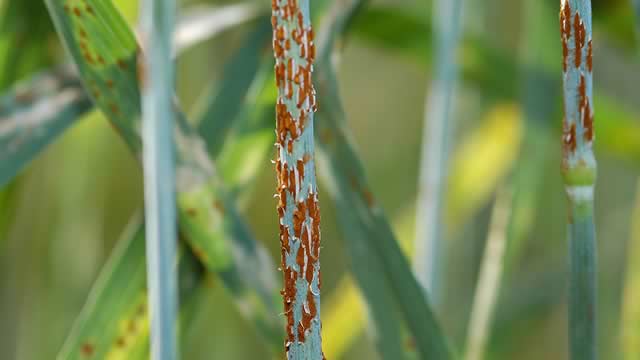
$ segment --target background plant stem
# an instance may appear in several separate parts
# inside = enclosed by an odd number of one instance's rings
[[[173,132],[174,128],[174,119],[173,102],[175,69],[172,57],[172,41],[176,4],[170,0],[144,0],[142,4],[141,15],[142,36],[148,57],[140,59],[150,74],[142,85],[142,118],[143,155],[147,257],[147,279],[149,291],[151,358],[155,360],[172,360],[178,358],[176,326],[178,301],[177,289],[176,254],[177,235],[176,222],[175,168]]]
[[[461,18],[461,0],[440,0],[434,2],[433,21],[435,25],[434,36],[436,47],[436,56],[432,84],[425,106],[425,123],[423,133],[422,158],[420,166],[420,177],[416,226],[416,256],[414,262],[414,268],[419,281],[429,294],[431,301],[436,307],[441,299],[439,280],[443,264],[446,258],[442,227],[442,210],[448,170],[448,157],[452,118],[451,114],[454,89],[458,73],[456,55],[459,38]]]

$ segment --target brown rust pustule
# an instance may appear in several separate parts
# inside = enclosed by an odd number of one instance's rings
[[[566,159],[570,153],[575,152],[577,144],[576,143],[576,127],[573,121],[569,126],[565,120],[563,128],[563,148],[564,158]]]
[[[575,62],[575,67],[578,68],[582,65],[582,52],[585,45],[586,35],[586,30],[583,22],[578,12],[575,13],[573,27],[574,25],[574,30],[575,54],[574,58]]]
[[[589,103],[587,102],[584,109],[582,123],[583,121],[584,135],[584,140],[587,142],[593,141],[594,133],[594,121],[593,114],[590,107]]]
[[[95,350],[94,345],[88,342],[86,342],[81,345],[80,351],[83,357],[88,358],[89,358],[94,354]]]
[[[589,72],[592,72],[593,68],[593,61],[592,46],[592,42],[591,38],[588,42],[587,49],[587,68]]]
[[[563,60],[563,71],[566,72],[567,68],[568,59],[569,53],[568,42],[571,35],[571,10],[567,1],[562,8],[560,12],[560,27],[562,48]]]
[[[276,104],[276,167],[278,185],[276,194],[279,199],[277,209],[280,222],[281,267],[285,283],[282,291],[285,314],[287,320],[285,348],[299,347],[310,339],[311,334],[317,334],[320,325],[318,295],[317,291],[320,278],[319,266],[320,232],[319,224],[320,220],[315,179],[308,177],[313,175],[313,158],[308,146],[313,144],[312,132],[306,130],[307,125],[312,127],[313,113],[316,107],[315,92],[312,81],[313,64],[315,55],[314,34],[296,0],[272,0],[273,49],[276,62],[274,68],[278,97]]]

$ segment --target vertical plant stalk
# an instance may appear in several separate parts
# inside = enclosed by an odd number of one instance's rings
[[[146,41],[148,56],[140,59],[150,75],[142,85],[142,124],[145,201],[147,268],[151,330],[151,359],[176,359],[178,354],[176,341],[177,299],[176,250],[177,237],[176,222],[175,167],[173,134],[174,126],[173,91],[174,87],[174,66],[172,58],[172,39],[175,11],[175,3],[170,0],[145,0],[142,4],[141,15],[142,35]]]
[[[435,29],[436,55],[432,86],[425,105],[425,121],[420,169],[420,177],[416,226],[416,256],[413,264],[416,276],[429,295],[433,305],[438,305],[440,297],[438,281],[445,257],[443,250],[445,245],[442,239],[442,216],[443,200],[448,169],[447,164],[449,146],[452,99],[458,72],[455,53],[458,46],[460,29],[461,0],[440,0],[434,2],[433,18]]]
[[[499,292],[505,261],[505,252],[507,244],[507,229],[509,222],[512,198],[509,190],[502,189],[498,191],[493,210],[492,218],[476,288],[467,338],[466,360],[482,360],[484,356],[491,329],[492,318]]]
[[[635,14],[634,23],[635,21],[635,26],[636,38],[637,46],[640,46],[640,0],[633,0],[633,5]],[[640,49],[637,49],[637,51],[640,51]]]
[[[640,180],[637,187],[635,207],[631,217],[631,235],[628,247],[628,251],[626,275],[623,302],[621,323],[622,327],[622,339],[623,359],[628,360],[636,359],[640,357],[640,307],[638,303],[638,298],[640,298],[640,197]]]
[[[597,324],[596,299],[596,243],[593,215],[594,189],[596,177],[596,162],[592,149],[594,139],[592,85],[592,24],[590,0],[561,0],[560,23],[563,58],[563,86],[564,94],[563,147],[562,172],[569,204],[569,222],[568,226],[570,263],[569,286],[569,344],[571,359],[588,360],[597,358],[596,333]]]
[[[276,106],[276,166],[278,185],[277,190],[282,262],[281,266],[284,278],[283,300],[286,319],[286,332],[285,351],[288,359],[323,359],[321,344],[320,298],[320,220],[315,169],[314,150],[313,119],[316,108],[315,92],[312,82],[312,74],[315,55],[314,34],[311,26],[308,0],[273,0],[272,6],[273,46],[275,58],[275,73],[278,95]]]

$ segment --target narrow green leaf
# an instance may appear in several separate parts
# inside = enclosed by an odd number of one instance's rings
[[[246,96],[251,84],[256,76],[262,56],[271,36],[270,18],[266,16],[260,18],[251,33],[241,47],[226,64],[223,73],[223,77],[216,91],[210,91],[211,95],[205,99],[206,108],[199,117],[198,133],[207,143],[207,147],[210,154],[217,154],[221,149],[225,136],[230,129],[244,104],[243,100]]]
[[[640,357],[640,307],[638,303],[638,299],[640,295],[640,189],[640,181],[638,181],[636,196],[635,207],[631,215],[631,226],[630,237],[628,245],[626,270],[621,320],[621,331],[623,359],[628,360],[633,360]]]
[[[358,1],[344,5],[344,12],[337,11],[329,12],[338,16],[328,21],[333,31],[319,41],[318,84],[320,84],[319,92],[322,99],[319,115],[323,120],[317,122],[316,133],[319,137],[319,146],[322,162],[320,174],[327,182],[330,195],[336,204],[340,224],[347,237],[347,245],[355,275],[369,302],[375,301],[373,288],[376,282],[385,282],[408,326],[421,357],[427,359],[448,359],[451,355],[447,342],[443,335],[426,299],[424,292],[414,276],[407,260],[402,253],[389,223],[380,207],[376,202],[367,183],[364,169],[349,140],[343,108],[338,94],[336,81],[331,68],[330,54],[341,27],[349,23],[354,10],[358,10]],[[380,268],[372,267],[371,264],[380,264]]]
[[[39,74],[10,90],[0,98],[0,188],[16,176],[22,168],[93,106],[76,73],[65,67]],[[221,26],[207,27],[205,22],[213,18],[218,19],[222,16],[232,16],[231,20],[227,19],[227,26],[234,25],[251,17],[253,9],[243,4],[223,7],[212,10],[201,10],[198,17],[187,15],[178,23],[175,39],[178,52],[218,33],[226,27]],[[48,111],[42,111],[44,105],[48,107]],[[71,92],[78,95],[70,96]],[[29,121],[23,121],[26,116]]]
[[[422,358],[447,359],[451,356],[445,339],[425,297],[424,291],[415,278],[407,260],[402,253],[389,224],[382,210],[376,202],[367,183],[363,168],[348,138],[344,127],[345,117],[340,104],[335,95],[335,86],[332,90],[328,88],[319,88],[323,105],[320,109],[319,115],[322,119],[318,124],[316,130],[320,137],[320,147],[322,164],[320,174],[328,185],[329,193],[336,204],[339,222],[345,233],[353,270],[359,283],[367,297],[367,301],[375,302],[377,298],[369,298],[377,292],[372,289],[382,282],[386,283],[410,330]],[[321,85],[324,81],[330,81],[325,73],[331,69],[318,64],[318,71]],[[370,264],[380,264],[379,268]]]
[[[455,88],[458,76],[458,64],[457,53],[462,25],[462,5],[460,0],[440,0],[434,2],[433,20],[436,25],[434,40],[437,48],[434,73],[426,103],[423,132],[417,206],[414,268],[418,280],[428,293],[432,303],[437,307],[442,301],[441,288],[442,272],[446,265],[445,239],[442,223],[447,174],[449,166],[450,140],[454,127],[454,117],[451,116],[455,97]]]
[[[72,331],[57,359],[109,358],[112,353],[128,351],[139,346],[146,346],[146,340],[148,336],[148,318],[145,285],[145,248],[143,227],[134,222],[120,240],[98,278],[91,291],[86,304],[76,322]]]
[[[53,57],[47,42],[48,38],[55,32],[48,17],[46,9],[40,0],[23,0],[21,1],[6,1],[0,4],[1,14],[0,25],[0,90],[4,90],[18,79],[37,70],[42,67],[52,63]]]
[[[516,100],[520,93],[519,88],[523,68],[532,76],[554,84],[554,88],[561,88],[560,79],[556,75],[559,70],[558,61],[549,61],[561,55],[553,52],[552,57],[547,56],[542,63],[534,65],[527,62],[518,62],[503,51],[488,44],[483,39],[468,33],[462,41],[461,78],[465,83],[482,90],[483,94],[494,98]],[[426,22],[424,16],[419,17],[390,7],[373,7],[362,12],[353,20],[354,35],[370,44],[392,50],[397,54],[403,54],[407,58],[423,64],[430,64],[432,56],[432,47],[423,40],[430,37],[431,24]],[[635,119],[636,114],[624,109],[633,109],[635,104],[625,104],[623,99],[611,93],[609,89],[594,83],[595,91],[600,95],[594,100],[600,116],[608,120],[595,123],[600,148],[611,152],[623,158],[631,160],[636,164],[640,164],[640,142],[635,141],[640,133],[640,127]],[[545,53],[551,51],[547,45]]]
[[[512,201],[511,191],[507,189],[499,189],[492,211],[491,222],[482,258],[469,322],[465,360],[480,360],[485,359],[487,343],[490,337],[494,314],[505,265],[507,240],[507,230]]]
[[[233,297],[243,315],[252,321],[275,351],[280,348],[282,328],[279,312],[278,297],[279,287],[274,267],[264,248],[256,241],[242,220],[230,197],[225,191],[204,148],[204,142],[189,126],[182,113],[177,111],[177,126],[174,135],[177,146],[177,183],[180,227],[192,249],[209,270],[218,273]],[[108,0],[89,1],[81,7],[72,1],[62,4],[53,0],[47,0],[50,12],[62,38],[78,67],[85,86],[100,109],[107,115],[136,155],[140,155],[141,143],[139,134],[140,120],[140,94],[138,90],[138,78],[144,83],[146,74],[138,68],[138,47],[130,30]]]
[[[149,335],[149,318],[148,314],[145,269],[145,232],[140,222],[133,220],[113,251],[91,290],[88,299],[75,323],[73,329],[56,359],[62,360],[94,358],[99,359],[144,359],[148,351]],[[179,258],[180,288],[180,296],[182,303],[182,317],[204,280],[202,270],[197,261],[182,245]]]
[[[0,187],[5,185],[19,173],[22,168],[80,116],[91,108],[91,103],[79,85],[78,79],[74,77],[68,69],[64,68],[53,72],[39,74],[27,82],[16,85],[11,91],[0,98]]]

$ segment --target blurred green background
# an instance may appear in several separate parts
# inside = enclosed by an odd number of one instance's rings
[[[526,11],[529,0],[464,0],[464,37],[459,56],[463,69],[454,100],[454,129],[446,212],[448,264],[444,305],[437,309],[438,317],[457,349],[463,347],[477,277],[497,189],[513,188],[515,170],[538,153],[541,163],[526,175],[531,201],[514,210],[522,217],[518,247],[510,256],[498,302],[487,359],[567,359],[566,312],[566,209],[560,169],[560,45],[557,27],[557,1],[541,1],[548,17],[538,19]],[[103,117],[94,111],[64,134],[0,192],[0,359],[53,359],[87,297],[89,289],[131,216],[142,211],[141,169]],[[430,1],[386,0],[368,4],[381,15],[388,9],[414,22],[372,16],[357,18],[343,50],[338,77],[351,131],[375,193],[404,244],[414,238],[414,215],[425,101],[431,70]],[[593,1],[595,18],[596,152],[599,168],[596,209],[599,256],[599,299],[601,354],[603,359],[622,359],[621,321],[627,262],[640,260],[630,249],[632,223],[640,223],[640,212],[633,214],[640,172],[640,103],[637,90],[640,68],[632,7],[629,0]],[[3,17],[0,26],[0,85],[7,90],[13,82],[66,59],[41,0],[10,1],[0,1]],[[347,301],[340,283],[348,271],[348,261],[330,200],[321,193],[323,253],[323,315],[325,347],[331,347],[332,356],[344,359],[376,359],[375,350],[368,335],[334,320],[336,316],[349,322],[357,316],[345,306],[361,304]],[[189,326],[188,359],[253,359],[266,358],[266,349],[238,313],[221,286],[213,280],[197,315]],[[242,24],[185,52],[179,59],[178,94],[187,112],[195,108],[204,89],[221,78],[225,63],[251,27]],[[258,181],[242,211],[259,239],[270,249],[275,260],[279,255],[274,172],[271,163],[264,161]],[[542,81],[552,76],[544,118],[533,124],[524,106],[532,79]],[[538,77],[531,66],[516,66],[514,79],[500,61],[527,65],[538,57],[549,72]],[[114,1],[133,25],[138,5],[134,0]],[[475,43],[502,55],[495,61],[482,61]],[[527,45],[527,34],[533,21],[545,35]],[[18,46],[22,50],[9,57],[2,54]],[[182,8],[205,2],[181,1]],[[212,5],[232,2],[208,1]]]

